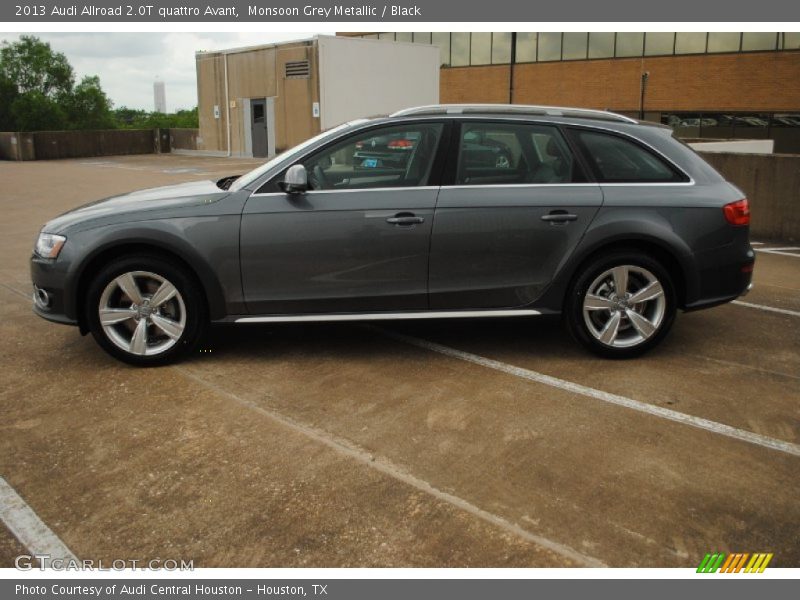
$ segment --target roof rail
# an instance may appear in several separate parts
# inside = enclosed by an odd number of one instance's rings
[[[638,123],[638,121],[629,117],[608,111],[565,107],[506,104],[438,104],[409,108],[393,113],[390,117],[414,116],[448,114],[466,114],[470,113],[495,114],[541,115],[574,118],[583,118],[630,123]]]

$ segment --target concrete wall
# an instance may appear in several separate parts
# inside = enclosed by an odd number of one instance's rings
[[[699,152],[717,152],[747,154],[772,154],[774,151],[775,141],[771,139],[764,140],[708,140],[704,141],[692,140],[683,140],[695,150]]]
[[[197,150],[198,129],[145,129],[139,130],[52,131],[42,132],[0,132],[0,160],[47,160],[84,157],[137,154],[167,153],[173,148],[180,150]]]
[[[193,151],[198,150],[198,145],[199,129],[179,128],[169,128],[170,144],[170,148],[172,151],[177,150],[189,150]]]
[[[438,48],[430,45],[328,36],[322,36],[318,38],[321,114],[321,129],[325,130],[354,119],[372,116],[390,114],[398,110],[412,106],[435,104],[439,102],[439,70],[440,54]]]
[[[639,108],[641,73],[650,72],[644,110],[657,112],[672,111],[739,111],[768,112],[795,111],[800,109],[800,52],[784,51],[731,54],[607,59],[516,64],[514,74],[514,103],[558,105],[636,112]],[[452,103],[475,102],[508,102],[509,65],[458,67],[443,68],[441,72],[440,95],[442,102]]]
[[[31,160],[35,159],[33,135],[30,133],[6,132],[0,132],[0,160]]]
[[[739,187],[749,199],[752,213],[751,230],[753,239],[793,242],[800,241],[800,155],[774,155],[715,153],[708,152],[701,155],[727,179]]]

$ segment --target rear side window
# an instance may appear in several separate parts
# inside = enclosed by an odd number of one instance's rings
[[[579,170],[575,160],[564,138],[555,126],[507,123],[464,122],[461,127],[458,162],[455,185],[495,185],[572,183],[585,180]]]
[[[586,154],[587,159],[597,178],[600,182],[633,183],[682,182],[687,181],[686,177],[671,165],[657,155],[636,143],[620,136],[585,130],[573,130],[573,134]]]

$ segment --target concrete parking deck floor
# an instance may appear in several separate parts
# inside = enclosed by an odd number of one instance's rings
[[[789,244],[760,244],[753,291],[743,302],[680,316],[665,344],[634,361],[606,361],[588,355],[568,338],[557,321],[547,319],[386,324],[236,326],[214,328],[204,351],[176,366],[142,371],[116,362],[75,329],[48,323],[31,314],[27,262],[36,232],[48,218],[86,201],[138,188],[241,172],[256,161],[167,156],[135,156],[32,163],[0,163],[3,250],[0,265],[0,378],[0,474],[79,558],[94,560],[168,558],[192,560],[204,566],[696,566],[707,551],[775,552],[772,566],[800,566],[800,251]],[[6,531],[0,531],[0,566],[10,566],[21,547]]]

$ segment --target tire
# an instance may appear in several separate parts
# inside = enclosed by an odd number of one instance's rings
[[[574,338],[592,352],[602,357],[619,359],[639,356],[659,344],[667,334],[673,324],[676,312],[676,297],[674,284],[668,270],[659,262],[650,256],[634,250],[620,250],[603,254],[585,264],[577,274],[569,291],[565,307],[565,318],[568,329]],[[616,285],[626,285],[626,295],[621,297],[616,291]]]
[[[109,355],[135,366],[157,366],[171,363],[196,347],[207,329],[208,321],[206,302],[201,286],[186,268],[175,262],[160,256],[141,255],[119,257],[100,270],[89,285],[86,296],[86,321],[95,340]]]

